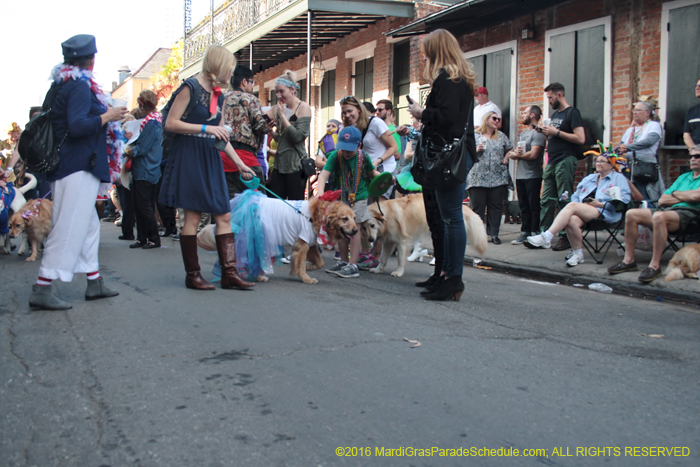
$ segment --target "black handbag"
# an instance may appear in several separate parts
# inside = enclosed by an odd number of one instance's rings
[[[656,155],[656,163],[651,163],[638,160],[637,161],[635,152],[632,153],[633,162],[632,179],[634,183],[645,184],[654,183],[658,181],[659,166],[658,162],[658,158]]]
[[[417,142],[413,159],[413,163],[410,170],[415,182],[428,189],[448,189],[465,182],[470,168],[476,161],[470,151],[467,143],[469,123],[473,117],[473,101],[472,101],[463,133],[460,139],[448,142],[441,136],[437,134],[427,137],[423,133]]]
[[[56,170],[60,161],[59,151],[68,134],[67,130],[59,145],[55,146],[52,121],[50,114],[52,106],[60,88],[65,82],[58,84],[53,84],[49,90],[45,99],[42,112],[36,115],[27,123],[18,143],[18,150],[26,164],[29,172],[39,174],[49,174]]]
[[[301,171],[304,178],[308,178],[316,174],[316,170],[315,159],[308,157],[301,157]]]

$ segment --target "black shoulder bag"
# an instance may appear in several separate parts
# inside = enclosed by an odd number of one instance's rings
[[[68,134],[67,130],[58,147],[54,143],[54,137],[52,121],[50,115],[56,97],[60,89],[65,83],[65,81],[59,84],[52,84],[46,96],[41,112],[33,117],[26,125],[21,135],[18,145],[19,154],[27,166],[28,172],[38,174],[49,174],[57,169],[60,159],[59,151]]]
[[[652,163],[646,162],[636,159],[636,154],[633,150],[632,155],[633,162],[632,177],[633,182],[640,184],[645,184],[654,183],[658,181],[659,166],[658,161],[658,156],[655,155],[656,162]]]
[[[185,86],[188,86],[187,82],[190,81],[191,86],[191,91],[190,100],[181,118],[182,121],[190,114],[198,103],[202,88],[196,78],[190,78],[181,84],[181,85],[176,91],[172,93],[171,97],[168,102],[161,111],[161,116],[163,128],[161,139],[161,145],[163,149],[163,160],[167,159],[171,150],[173,142],[177,134],[175,133],[165,131],[165,124],[170,110],[177,96]]]
[[[416,145],[411,172],[416,183],[428,189],[443,189],[452,188],[466,181],[471,164],[467,162],[478,162],[469,151],[467,141],[469,124],[473,118],[473,99],[470,106],[463,134],[459,140],[447,143],[442,136],[437,134],[427,137],[422,133]]]

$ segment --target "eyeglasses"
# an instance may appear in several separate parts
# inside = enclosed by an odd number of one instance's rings
[[[633,113],[642,112],[648,112],[648,110],[644,109],[633,109],[632,111]]]
[[[607,160],[597,160],[595,161],[596,163],[597,164],[610,163],[610,161],[606,159]]]
[[[502,121],[501,120],[501,119],[497,117],[492,117],[492,120],[496,122]]]

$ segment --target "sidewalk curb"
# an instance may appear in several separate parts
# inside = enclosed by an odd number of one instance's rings
[[[482,266],[491,267],[494,271],[511,273],[519,276],[534,277],[553,282],[557,282],[571,285],[575,283],[582,283],[586,286],[591,283],[603,283],[612,288],[615,294],[629,294],[648,299],[659,299],[690,304],[698,304],[700,296],[696,293],[673,290],[656,287],[652,285],[644,285],[618,280],[611,276],[602,280],[598,277],[587,275],[576,275],[539,268],[518,265],[502,261],[490,259],[485,259],[473,256],[465,256],[465,265],[471,266],[474,259],[479,259]]]

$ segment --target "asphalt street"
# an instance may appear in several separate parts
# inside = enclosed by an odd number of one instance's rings
[[[195,291],[186,289],[178,242],[167,239],[160,250],[130,250],[112,224],[102,224],[101,275],[121,294],[115,298],[86,303],[84,274],[56,287],[60,296],[75,305],[67,312],[29,311],[27,301],[39,265],[13,255],[0,258],[0,466],[167,467],[282,466],[700,466],[700,314],[697,307],[606,294],[467,267],[464,276],[467,290],[459,303],[422,301],[413,282],[427,278],[433,269],[424,263],[410,263],[403,279],[390,276],[395,258],[383,275],[364,273],[357,279],[341,279],[319,270],[311,273],[320,283],[309,286],[288,275],[289,266],[280,265],[270,280],[251,291]],[[202,269],[208,279],[217,255],[199,250]]]

